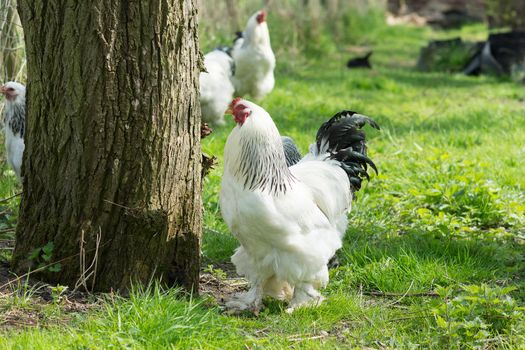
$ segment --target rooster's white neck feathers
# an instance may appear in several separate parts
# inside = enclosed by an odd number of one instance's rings
[[[294,182],[294,178],[287,166],[283,147],[280,135],[273,121],[267,112],[257,106],[253,105],[251,114],[242,126],[236,126],[228,138],[225,148],[225,169],[243,185],[244,189],[252,191],[259,190],[275,195],[286,192],[290,185]]]
[[[244,46],[248,46],[271,47],[268,26],[266,22],[258,23],[256,19],[258,13],[255,13],[249,20],[243,34],[245,39],[243,43]]]

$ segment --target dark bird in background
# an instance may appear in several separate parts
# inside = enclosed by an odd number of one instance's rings
[[[489,40],[482,45],[482,49],[476,54],[463,70],[463,73],[467,75],[474,75],[476,76],[482,73],[488,73],[500,76],[504,75],[504,70],[500,63],[495,59],[492,53],[491,46]]]
[[[371,69],[372,67],[369,60],[373,52],[374,51],[369,51],[365,56],[352,58],[347,62],[346,66],[351,69],[354,68],[364,68]]]

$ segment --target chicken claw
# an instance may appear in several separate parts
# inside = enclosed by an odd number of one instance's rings
[[[235,294],[232,299],[226,303],[226,308],[228,309],[226,313],[231,314],[238,314],[244,311],[251,311],[254,315],[258,315],[263,306],[262,301],[262,289],[259,287],[253,287],[247,292]]]

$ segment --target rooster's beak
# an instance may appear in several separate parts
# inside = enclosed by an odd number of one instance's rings
[[[0,89],[0,93],[4,95],[6,95],[7,91],[5,87],[6,86],[1,86]]]

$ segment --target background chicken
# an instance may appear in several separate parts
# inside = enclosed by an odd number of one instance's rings
[[[319,304],[322,300],[319,290],[328,283],[327,263],[341,245],[347,226],[347,214],[351,209],[352,193],[360,188],[362,178],[368,178],[367,164],[376,167],[367,156],[364,134],[360,129],[365,123],[378,127],[370,118],[348,111],[341,112],[322,125],[317,134],[316,142],[310,146],[310,153],[293,166],[287,167],[282,139],[271,117],[264,109],[246,100],[236,99],[230,105],[237,125],[228,137],[224,153],[224,171],[220,196],[221,212],[226,223],[241,245],[232,257],[238,273],[247,277],[252,285],[249,291],[234,298],[226,305],[231,309],[256,311],[261,307],[262,297],[266,295],[290,301],[290,310],[305,304]]]
[[[16,82],[8,82],[0,88],[0,92],[5,96],[6,100],[4,108],[3,116],[5,139],[5,143],[8,163],[12,166],[18,179],[21,180],[21,169],[24,149],[25,117],[25,97],[26,89],[24,85]]]
[[[249,95],[255,99],[261,99],[273,89],[275,81],[273,71],[275,67],[275,57],[271,47],[268,27],[266,21],[266,12],[262,10],[252,15],[248,21],[241,38],[236,39],[231,53],[235,63],[235,74],[233,77],[233,82],[236,94],[242,96]]]
[[[233,97],[234,87],[231,80],[234,68],[234,63],[232,58],[225,52],[221,50],[214,50],[204,56],[204,62],[207,72],[200,72],[200,101],[203,121],[217,125],[224,125],[224,114]]]

